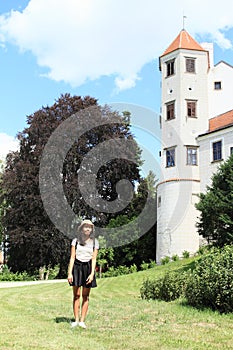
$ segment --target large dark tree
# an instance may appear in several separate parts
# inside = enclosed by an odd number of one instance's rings
[[[20,147],[19,151],[8,154],[2,185],[4,191],[0,201],[8,203],[3,222],[9,246],[9,256],[8,263],[13,271],[24,271],[35,272],[42,266],[48,266],[52,267],[59,264],[64,275],[68,262],[70,247],[70,238],[55,226],[44,207],[41,196],[40,179],[40,167],[45,149],[52,134],[58,130],[60,126],[72,116],[77,130],[72,130],[63,128],[58,135],[60,141],[54,145],[54,155],[50,156],[45,164],[42,177],[46,177],[46,168],[52,182],[54,177],[54,186],[48,186],[47,191],[48,195],[47,205],[51,196],[51,209],[62,223],[67,221],[66,215],[61,215],[58,209],[59,196],[54,198],[53,193],[56,189],[56,179],[60,177],[64,192],[64,196],[75,214],[80,218],[95,218],[97,226],[106,225],[110,219],[116,216],[119,212],[104,212],[103,206],[92,205],[92,200],[104,200],[109,203],[119,198],[116,184],[122,179],[128,179],[133,187],[140,177],[138,165],[132,160],[140,157],[140,152],[131,134],[128,121],[116,112],[111,111],[107,106],[103,107],[99,106],[96,99],[89,97],[71,96],[65,93],[50,107],[43,107],[27,118],[27,127],[18,136]],[[102,164],[101,154],[95,153],[95,164],[99,164],[99,168],[95,176],[92,159],[89,164],[86,154],[102,143],[114,139],[116,144],[109,144],[107,150],[113,157]],[[80,182],[78,178],[80,170],[88,175],[93,172],[97,189],[95,196],[89,195],[88,204],[85,197],[80,190]],[[62,150],[70,141],[76,131],[80,134],[80,130],[84,130],[65,155],[63,165],[59,175],[53,167],[59,157],[63,157]],[[123,140],[131,140],[130,155],[125,151],[121,146]],[[67,232],[76,231],[75,222],[71,224],[68,219]],[[120,214],[126,214],[129,206],[120,210]],[[87,176],[85,185],[87,189],[91,179]],[[84,116],[85,126],[81,112],[90,111]],[[43,189],[46,197],[46,180]],[[113,158],[117,148],[118,154]],[[94,107],[94,113],[91,112]]]
[[[197,224],[199,234],[206,238],[209,243],[221,247],[227,244],[233,244],[233,154],[228,160],[221,164],[219,168],[212,178],[212,184],[207,187],[206,193],[200,193],[200,200],[195,207],[201,212],[199,221]]]

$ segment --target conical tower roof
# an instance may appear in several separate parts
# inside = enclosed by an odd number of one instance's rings
[[[164,52],[160,57],[162,57],[178,49],[183,49],[201,51],[207,51],[203,49],[202,46],[195,41],[186,30],[182,29],[180,33],[179,34]]]

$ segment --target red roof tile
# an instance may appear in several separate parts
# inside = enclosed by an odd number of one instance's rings
[[[165,55],[178,49],[184,49],[200,51],[207,51],[203,49],[200,44],[199,44],[190,36],[188,32],[187,32],[183,29],[175,39],[170,45],[164,52],[161,56],[161,57]]]
[[[233,110],[231,110],[227,112],[210,119],[209,122],[209,132],[215,131],[216,130],[221,129],[227,126],[233,125]]]

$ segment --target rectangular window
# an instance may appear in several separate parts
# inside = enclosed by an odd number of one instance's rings
[[[187,165],[197,165],[197,147],[193,146],[187,146]]]
[[[230,147],[230,155],[232,155],[233,153],[233,147]]]
[[[162,206],[161,205],[161,196],[158,196],[158,207]]]
[[[175,117],[175,104],[173,101],[172,103],[168,103],[166,106],[166,119],[169,120],[174,119]]]
[[[218,142],[213,142],[212,146],[213,148],[213,161],[217,161],[222,160],[222,141],[216,141]]]
[[[166,63],[167,69],[167,77],[168,77],[175,74],[175,69],[174,69],[175,67],[174,62],[175,64],[175,60],[172,60]]]
[[[187,115],[188,117],[192,117],[195,118],[196,116],[196,106],[197,102],[195,101],[187,101]]]
[[[221,88],[221,81],[218,81],[214,82],[214,89],[217,90],[221,90],[222,86]]]
[[[195,59],[191,58],[186,58],[186,72],[191,73],[195,73]]]
[[[171,167],[175,166],[175,148],[170,148],[166,150],[166,167]]]

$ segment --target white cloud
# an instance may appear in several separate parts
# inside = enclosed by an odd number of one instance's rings
[[[8,135],[5,133],[0,133],[0,159],[3,160],[10,151],[15,151],[18,149],[19,143],[18,145],[18,140],[16,139],[12,136]]]
[[[231,0],[224,0],[213,6],[213,2],[209,0],[204,1],[198,0],[174,0],[159,2],[152,0],[65,0],[31,0],[22,12],[16,11],[0,16],[0,38],[4,43],[11,42],[18,46],[21,51],[31,51],[37,59],[39,65],[48,69],[47,76],[56,81],[64,81],[74,86],[82,85],[89,80],[95,80],[103,76],[114,76],[117,89],[122,90],[134,86],[144,64],[158,57],[170,43],[182,28],[182,17],[184,12],[187,17],[186,26],[191,35],[206,35],[212,38],[220,46],[227,49],[232,48],[232,42],[227,36],[227,30],[233,26],[233,6]]]
[[[115,80],[116,90],[119,91],[131,88],[135,86],[136,85],[136,81],[141,79],[135,74],[131,77],[124,78],[118,77],[116,77]]]

